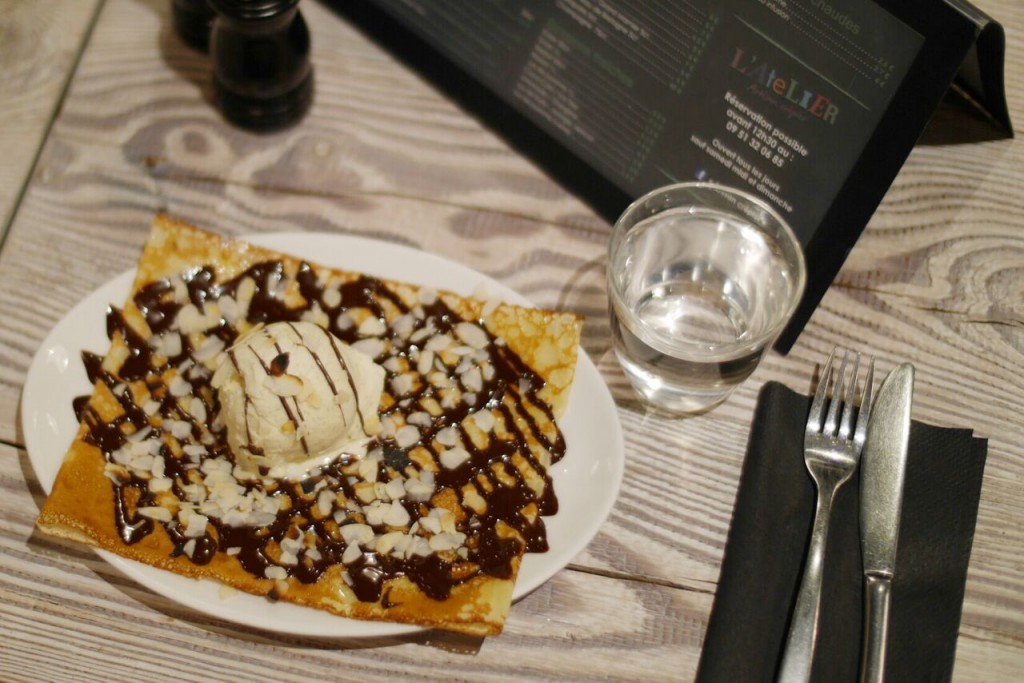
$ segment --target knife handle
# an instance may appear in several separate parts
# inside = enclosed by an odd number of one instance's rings
[[[883,683],[886,654],[886,645],[891,597],[891,578],[867,575],[865,586],[865,626],[863,656],[861,670],[861,683]]]

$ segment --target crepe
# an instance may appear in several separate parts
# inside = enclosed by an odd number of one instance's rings
[[[330,611],[345,617],[413,624],[479,635],[497,634],[503,626],[523,553],[547,549],[542,516],[558,509],[547,469],[565,453],[565,443],[555,421],[565,410],[575,370],[581,323],[576,315],[517,306],[327,268],[240,241],[232,241],[160,215],[155,220],[127,302],[107,314],[112,346],[104,358],[84,353],[94,391],[80,411],[81,425],[37,521],[40,530],[193,578],[210,578],[249,593]],[[383,365],[388,375],[378,411],[383,429],[363,459],[343,459],[293,483],[239,471],[227,442],[217,395],[209,380],[225,347],[253,326],[281,320],[316,322]]]

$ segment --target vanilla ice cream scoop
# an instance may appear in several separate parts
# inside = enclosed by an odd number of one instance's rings
[[[246,471],[276,478],[299,479],[315,467],[325,465],[343,454],[359,457],[365,456],[368,441],[381,430],[378,409],[386,372],[368,356],[352,348],[318,325],[306,322],[278,322],[255,328],[243,335],[225,352],[212,380],[220,400],[222,420],[227,430],[227,440],[238,464]]]

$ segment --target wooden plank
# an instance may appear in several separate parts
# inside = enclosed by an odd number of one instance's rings
[[[62,0],[42,3],[29,0],[5,0],[0,6],[0,122],[0,149],[4,149],[4,162],[0,167],[0,228],[6,228],[23,187],[27,184],[38,151],[58,107],[67,81],[100,0]]]
[[[55,131],[55,139],[71,141],[90,163],[106,165],[109,155],[123,155],[139,173],[160,178],[213,178],[236,185],[323,196],[398,195],[433,203],[486,208],[561,224],[593,226],[603,223],[494,135],[359,34],[319,3],[303,3],[302,9],[312,33],[312,57],[317,88],[313,107],[301,125],[275,134],[253,134],[226,125],[213,104],[210,60],[168,36],[169,3],[111,1],[107,4]]]
[[[802,343],[789,359],[772,357],[752,381],[715,413],[679,422],[646,413],[629,393],[603,339],[591,336],[589,351],[607,377],[620,404],[627,440],[626,483],[612,517],[585,553],[574,561],[576,568],[644,579],[708,594],[714,591],[757,385],[773,378],[805,391],[810,385],[810,370],[832,344],[848,341],[844,329],[860,319],[872,319],[872,330],[861,334],[865,345],[889,363],[910,355],[919,366],[916,415],[939,423],[974,426],[990,438],[990,473],[985,483],[964,619],[964,632],[1000,633],[1012,638],[1024,632],[1020,610],[992,610],[1024,593],[1024,576],[1013,568],[1024,539],[1019,537],[1024,510],[1014,488],[1024,462],[1017,436],[1016,406],[1023,400],[1011,391],[1005,407],[978,412],[976,403],[992,393],[999,365],[1015,362],[1012,353],[978,356],[958,374],[950,373],[949,349],[963,348],[964,339],[938,330],[919,340],[921,325],[933,330],[933,314],[882,287],[875,298],[863,298],[861,289],[851,286],[833,291],[815,329],[812,349]],[[22,211],[35,227],[28,240],[19,231],[6,248],[0,270],[0,303],[5,311],[15,309],[15,301],[34,300],[34,311],[17,314],[0,334],[11,335],[10,347],[27,336],[44,334],[48,319],[60,316],[56,306],[72,305],[82,293],[133,262],[156,201],[167,202],[193,221],[241,232],[277,229],[279,217],[336,231],[347,230],[345,209],[319,197],[247,191],[223,197],[217,184],[165,182],[162,198],[149,195],[146,181],[107,170],[91,179],[68,174],[52,186],[37,187]],[[596,235],[567,233],[551,226],[538,227],[537,247],[555,254],[578,254],[553,265],[523,249],[497,248],[479,249],[475,239],[444,228],[421,233],[415,241],[393,222],[396,215],[418,214],[438,226],[450,226],[454,209],[391,197],[371,211],[361,211],[358,219],[368,234],[412,243],[456,259],[460,253],[474,253],[472,264],[516,287],[548,282],[530,293],[550,304],[563,296],[552,283],[567,281],[574,269],[598,257],[603,245]],[[593,293],[579,296],[591,319],[601,315],[599,282],[592,282]],[[457,211],[500,226],[507,216]],[[46,252],[61,258],[58,277],[53,268],[40,265]],[[998,336],[994,326],[979,325],[978,334]],[[82,215],[90,216],[88,235],[80,231]],[[103,202],[96,201],[98,187],[104,187]],[[91,283],[76,289],[75,280]],[[1019,521],[1006,529],[1006,519]]]
[[[710,594],[640,582],[628,582],[573,570],[564,571],[513,606],[504,634],[486,642],[436,633],[362,641],[282,636],[211,619],[143,589],[115,571],[86,548],[56,542],[32,530],[42,495],[32,476],[23,477],[26,454],[0,444],[0,623],[5,624],[5,637],[0,645],[0,678],[7,680],[108,680],[137,677],[141,672],[162,680],[173,671],[175,680],[194,681],[267,679],[285,681],[333,680],[342,675],[347,680],[444,680],[503,681],[513,674],[534,680],[564,680],[568,672],[580,680],[660,680],[693,675],[711,599]],[[59,659],[52,648],[60,642]]]

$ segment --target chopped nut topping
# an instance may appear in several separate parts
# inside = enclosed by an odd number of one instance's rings
[[[539,379],[503,357],[504,340],[493,338],[484,322],[499,304],[489,299],[480,321],[459,320],[436,291],[421,287],[415,303],[371,295],[378,283],[368,285],[315,277],[297,286],[293,275],[271,263],[254,267],[231,283],[217,283],[212,271],[168,279],[161,291],[161,315],[169,309],[168,322],[145,343],[161,365],[145,383],[121,381],[108,384],[125,405],[134,400],[150,424],[127,435],[108,455],[105,473],[115,486],[132,486],[142,493],[136,512],[176,533],[177,551],[200,563],[212,542],[253,574],[274,582],[273,595],[285,594],[291,580],[314,582],[327,562],[340,562],[349,567],[343,575],[353,587],[367,580],[360,573],[362,565],[409,567],[400,563],[435,554],[456,583],[479,571],[478,551],[483,533],[496,533],[487,507],[496,488],[519,488],[515,496],[529,498],[531,485],[543,492],[543,471],[520,479],[509,454],[517,439],[546,442],[547,417],[532,409]],[[270,461],[254,442],[252,463],[239,464],[225,444],[224,420],[215,411],[230,363],[225,352],[239,332],[269,321],[264,314],[299,304],[286,318],[323,325],[384,367],[388,375],[380,410],[380,428],[364,457],[317,468],[303,482],[282,482],[265,465]],[[308,388],[288,368],[299,359],[282,352],[266,363],[266,387],[289,405]],[[298,417],[283,421],[278,428],[300,435],[308,434]],[[299,291],[305,303],[289,303]],[[172,295],[177,306],[168,309],[166,297]],[[493,469],[493,458],[501,457],[501,468]]]

